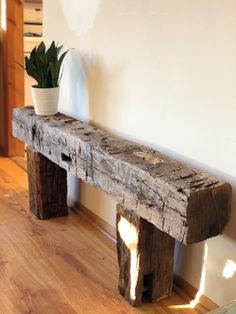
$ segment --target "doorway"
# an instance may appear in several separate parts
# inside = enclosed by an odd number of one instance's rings
[[[12,135],[12,118],[13,108],[31,104],[30,86],[32,82],[24,72],[22,68],[19,64],[24,65],[24,56],[28,54],[42,39],[42,0],[0,0],[0,87],[0,154],[11,157],[20,156],[24,156],[25,152],[25,148],[24,144],[17,140]]]

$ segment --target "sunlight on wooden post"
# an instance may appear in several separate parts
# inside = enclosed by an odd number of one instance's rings
[[[139,217],[134,213],[123,208],[117,204],[117,243],[118,261],[120,269],[119,280],[119,291],[131,305],[136,306],[141,305],[143,297],[152,301],[156,301],[162,299],[171,295],[172,291],[173,269],[174,245],[175,241],[173,238],[159,230],[149,222]]]
[[[122,239],[127,247],[130,251],[130,296],[133,301],[137,300],[136,299],[136,293],[135,289],[137,284],[138,276],[138,272],[140,260],[140,256],[137,253],[138,238],[138,234],[137,230],[134,225],[133,225],[124,218],[122,216],[118,224],[118,230]]]

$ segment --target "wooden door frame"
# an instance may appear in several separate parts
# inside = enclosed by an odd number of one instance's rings
[[[13,108],[24,106],[24,70],[18,64],[24,64],[24,5],[22,0],[6,0],[6,31],[3,31],[3,78],[4,100],[3,104],[4,108],[4,141],[3,146],[1,149],[3,154],[10,157],[15,156],[24,156],[24,144],[12,137],[12,116]]]

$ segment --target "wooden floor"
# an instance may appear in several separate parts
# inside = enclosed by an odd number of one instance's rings
[[[138,308],[131,308],[119,294],[117,288],[117,281],[118,272],[115,245],[111,240],[99,231],[82,212],[69,212],[71,216],[43,221],[38,220],[28,211],[27,179],[25,171],[9,159],[0,158],[0,299],[0,314],[36,313],[43,314],[102,314],[175,313],[197,313],[196,309],[176,308],[176,305],[186,304],[192,300],[187,300],[174,293],[172,297],[157,303],[150,304],[146,303]]]

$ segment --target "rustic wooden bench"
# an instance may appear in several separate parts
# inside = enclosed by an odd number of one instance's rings
[[[117,243],[118,261],[120,269],[119,280],[119,290],[129,303],[136,306],[142,303],[142,298],[147,297],[152,301],[161,299],[170,295],[172,291],[174,245],[176,239],[185,244],[195,243],[220,234],[228,221],[231,201],[231,186],[201,171],[193,169],[154,150],[130,141],[121,139],[92,126],[61,114],[44,117],[35,115],[33,107],[27,107],[14,110],[13,125],[13,135],[28,144],[28,168],[30,208],[38,218],[45,219],[68,214],[67,207],[67,171],[88,183],[104,191],[117,201]]]

